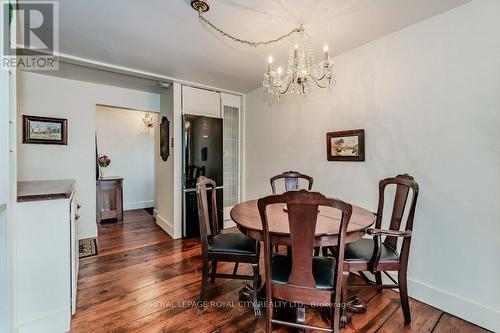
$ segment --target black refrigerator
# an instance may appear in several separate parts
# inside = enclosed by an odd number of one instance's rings
[[[221,229],[223,224],[223,120],[218,118],[190,115],[183,115],[183,170],[184,174],[183,181],[183,226],[182,230],[184,238],[199,237],[198,212],[196,190],[196,181],[198,177],[205,176],[215,181],[217,185],[217,198],[218,222]],[[211,196],[210,191],[206,195]]]

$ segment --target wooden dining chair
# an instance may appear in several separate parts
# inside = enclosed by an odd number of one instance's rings
[[[308,190],[311,191],[313,183],[313,178],[295,171],[288,171],[270,178],[270,182],[273,194],[277,194],[276,191],[276,185],[277,181],[283,179],[284,181],[284,186],[285,192],[298,189],[299,180],[302,179],[306,180],[308,183]]]
[[[201,286],[200,300],[202,304],[206,299],[206,293],[209,275],[209,267],[211,266],[210,276],[212,284],[216,278],[223,278],[247,280],[253,281],[253,292],[252,299],[254,310],[256,315],[260,315],[260,309],[257,300],[257,293],[259,289],[259,265],[260,243],[240,233],[220,233],[217,215],[216,190],[216,182],[203,176],[198,179],[196,184],[197,192],[199,223],[202,251],[202,256],[203,264]],[[230,262],[235,264],[232,274],[221,274],[217,273],[217,262]],[[247,263],[251,264],[253,271],[253,275],[237,275],[238,263]],[[211,188],[211,199],[209,205],[207,197],[207,188]]]
[[[345,253],[344,271],[351,272],[358,272],[366,283],[366,285],[349,285],[347,289],[362,288],[374,288],[380,291],[387,288],[394,289],[399,289],[401,304],[405,325],[411,324],[411,319],[407,287],[407,271],[409,254],[415,210],[419,189],[417,182],[410,176],[406,174],[381,180],[379,184],[379,198],[375,229],[367,229],[367,234],[374,236],[370,239],[363,239],[350,243],[346,246]],[[385,189],[390,185],[396,185],[395,194],[389,229],[382,229]],[[412,190],[412,197],[404,230],[400,230],[404,214],[406,210],[410,189]],[[394,284],[382,285],[382,271]],[[375,282],[371,281],[362,271],[369,271],[375,275]],[[396,251],[398,238],[403,238],[400,254]],[[386,271],[398,271],[398,282]]]
[[[266,331],[271,333],[273,324],[279,324],[302,329],[317,329],[330,332],[339,332],[342,301],[341,285],[348,276],[342,273],[346,232],[352,211],[351,205],[336,199],[328,199],[320,193],[302,190],[284,193],[280,195],[272,195],[258,200],[258,206],[263,228],[264,257],[266,281],[267,318]],[[313,256],[313,249],[318,211],[318,206],[329,206],[343,211],[339,229],[337,257],[319,257]],[[297,322],[293,323],[279,320],[273,318],[273,299],[308,305],[315,305],[320,304],[330,307],[331,315],[331,328],[309,326],[305,323],[305,307],[297,307]],[[271,253],[272,236],[269,232],[269,227],[266,209],[268,205],[286,202],[288,211],[288,218],[292,256],[276,253]]]
[[[307,175],[300,173],[296,171],[287,171],[275,176],[271,177],[270,182],[273,194],[277,194],[276,185],[279,180],[284,180],[284,188],[285,192],[293,190],[299,190],[299,180],[302,179],[306,180],[308,184],[308,190],[311,191],[313,183],[313,178]],[[278,244],[273,244],[273,252],[279,252],[279,248]],[[315,249],[315,255],[319,255],[320,248],[319,247]],[[290,254],[290,250],[291,249],[287,248],[288,253]]]

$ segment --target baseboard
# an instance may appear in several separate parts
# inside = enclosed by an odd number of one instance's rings
[[[156,212],[157,213],[154,213],[156,220],[156,224],[159,226],[168,234],[173,238],[174,238],[174,226],[162,217]]]
[[[97,238],[98,235],[97,230],[97,225],[93,228],[78,229],[78,239],[84,239],[93,238]]]
[[[229,228],[236,227],[236,223],[234,221],[230,220],[224,220],[223,223],[223,229],[227,229]]]
[[[410,297],[432,306],[455,316],[494,332],[500,332],[500,311],[484,305],[472,300],[450,292],[427,284],[412,278],[408,278],[408,293]],[[382,275],[384,284],[393,284],[388,278]],[[387,272],[394,278],[397,282],[397,273],[392,272]],[[371,274],[367,274],[373,281],[374,279]]]
[[[409,296],[446,312],[494,332],[500,332],[500,310],[494,309],[479,303],[475,301],[442,289],[431,286],[423,282],[410,278],[409,277],[408,282]]]
[[[71,312],[69,308],[68,310],[64,310],[29,322],[24,323],[16,327],[14,331],[18,333],[28,333],[35,332],[44,333],[63,332],[67,332],[70,330]]]
[[[126,211],[130,210],[147,208],[155,206],[154,205],[154,200],[149,200],[151,201],[130,202],[124,202],[123,210]]]

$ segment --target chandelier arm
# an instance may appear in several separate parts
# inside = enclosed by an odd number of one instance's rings
[[[327,88],[328,86],[329,85],[322,86],[314,76],[310,75],[309,76],[315,83],[319,88]]]
[[[274,85],[270,80],[269,82],[270,86],[274,88],[281,88],[281,85]]]
[[[315,80],[320,81],[322,81],[326,76],[326,74],[324,74],[319,78],[314,77],[311,73],[309,76]]]
[[[280,91],[279,93],[283,95],[287,93],[288,90],[291,85],[292,81],[290,79],[288,83],[288,84],[285,90]]]
[[[286,88],[284,88],[280,85],[275,85],[270,82],[269,83],[272,88],[276,88],[277,89],[279,94],[285,94],[288,90],[291,84],[289,81],[288,86],[287,84]]]
[[[298,32],[303,31],[302,25],[299,27],[292,30],[286,34],[280,36],[274,39],[269,40],[265,41],[250,41],[242,39],[235,37],[224,31],[216,26],[202,15],[202,12],[199,12],[199,17],[200,21],[220,34],[225,37],[237,42],[249,45],[249,46],[256,47],[263,45],[267,45],[278,42],[289,37]]]
[[[269,82],[270,86],[278,89],[279,94],[285,94],[288,90],[292,82],[292,80],[289,80],[288,84],[284,90],[282,90],[282,85],[274,85],[270,80]]]

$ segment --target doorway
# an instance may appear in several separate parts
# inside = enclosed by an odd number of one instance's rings
[[[102,220],[121,220],[122,215],[119,210],[125,211],[144,209],[152,213],[155,203],[155,134],[157,127],[157,114],[152,112],[100,105],[96,105],[96,177],[98,185],[97,194],[97,209],[98,223]],[[114,180],[121,180],[121,185],[122,189],[115,188]]]

